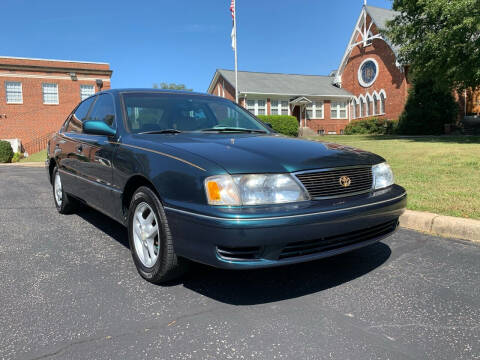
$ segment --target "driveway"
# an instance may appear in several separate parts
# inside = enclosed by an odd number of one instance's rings
[[[480,245],[435,237],[401,229],[389,239],[366,248],[325,260],[275,269],[235,272],[195,265],[187,277],[166,287],[149,284],[139,277],[132,262],[124,228],[96,211],[85,209],[73,215],[63,216],[56,213],[44,168],[0,167],[0,359],[345,359],[480,359]]]

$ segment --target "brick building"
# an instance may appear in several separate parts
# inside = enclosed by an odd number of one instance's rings
[[[402,112],[408,93],[407,67],[397,63],[397,49],[378,31],[386,26],[386,22],[396,15],[395,11],[364,5],[355,25],[338,69],[328,76],[277,74],[239,72],[238,82],[240,103],[255,114],[277,114],[281,110],[298,118],[301,127],[308,127],[318,133],[331,133],[342,134],[345,126],[352,120],[373,117],[396,119]],[[232,71],[224,70],[217,70],[208,89],[209,93],[235,99],[234,76]],[[279,104],[278,100],[289,108],[277,110],[270,104]],[[277,98],[281,93],[282,99]]]
[[[0,139],[20,139],[26,152],[32,153],[43,148],[49,134],[59,129],[66,117],[81,100],[102,89],[109,89],[112,72],[108,63],[82,62],[59,60],[5,57],[0,57]]]
[[[238,71],[239,97],[240,104],[256,115],[270,114],[275,115],[291,115],[296,116],[301,127],[307,127],[319,133],[342,133],[345,126],[349,121],[348,107],[353,96],[350,92],[333,85],[333,76],[282,74],[251,72]],[[234,79],[234,72],[229,70],[217,70],[208,89],[209,93],[235,100]]]

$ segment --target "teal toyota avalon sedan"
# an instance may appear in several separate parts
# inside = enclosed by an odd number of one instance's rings
[[[405,208],[407,195],[403,188],[395,183],[390,166],[380,156],[354,148],[282,136],[241,107],[226,99],[198,93],[145,89],[121,89],[101,92],[84,100],[70,114],[61,128],[49,141],[47,167],[56,207],[61,214],[73,211],[78,203],[84,203],[107,215],[128,228],[129,243],[135,265],[142,277],[151,282],[161,283],[180,275],[186,267],[187,259],[221,268],[248,269],[283,265],[314,260],[353,250],[376,242],[393,233]]]

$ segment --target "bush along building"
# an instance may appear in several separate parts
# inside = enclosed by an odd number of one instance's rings
[[[58,130],[68,115],[81,100],[101,90],[110,88],[111,71],[109,64],[103,63],[25,58],[0,57],[0,139],[9,139],[12,144],[21,143],[21,146],[14,146],[16,152],[18,147],[29,153],[39,151],[46,147],[46,143],[50,134]]]
[[[408,66],[397,62],[398,47],[394,46],[380,31],[385,28],[388,21],[393,19],[398,13],[394,11],[364,4],[353,28],[352,33],[338,68],[329,76],[278,74],[246,72],[238,73],[239,103],[256,115],[263,114],[290,114],[297,117],[300,127],[308,127],[317,133],[326,134],[331,133],[342,134],[348,122],[372,118],[397,120],[404,109],[410,86],[408,79]],[[235,99],[234,78],[234,71],[217,69],[208,89],[209,93],[231,99]]]

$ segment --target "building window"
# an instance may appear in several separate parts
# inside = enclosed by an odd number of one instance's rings
[[[44,83],[42,84],[43,94],[43,103],[46,104],[59,104],[58,88],[58,84],[52,83]]]
[[[6,96],[6,100],[7,104],[23,104],[22,83],[20,82],[5,82]]]
[[[324,106],[323,101],[316,101],[314,104],[314,115],[315,119],[323,119],[324,115],[323,114],[323,110]]]
[[[266,100],[262,99],[258,99],[260,100],[247,100],[247,110],[249,111],[255,115],[266,115]]]
[[[306,105],[306,117],[307,119],[311,119],[314,118],[313,109],[313,103],[310,103]]]
[[[371,114],[370,110],[371,106],[371,101],[369,97],[367,97],[366,102],[365,116],[367,116],[367,117]]]
[[[378,98],[376,94],[374,94],[373,97],[373,115],[377,115],[379,114],[378,107]]]
[[[380,110],[381,114],[385,114],[385,97],[382,92],[382,94],[380,94]]]
[[[307,119],[323,119],[323,101],[317,101],[313,103],[307,104],[306,109],[306,113]]]
[[[363,117],[364,109],[364,99],[362,98],[360,98],[359,110],[358,114],[360,115],[358,116],[359,118]]]
[[[345,102],[331,102],[331,118],[334,119],[346,119],[347,117],[347,103]]]
[[[356,109],[356,105],[355,101],[352,101],[352,118],[355,119],[356,117],[357,112]]]
[[[257,100],[257,114],[255,115],[265,115],[266,113],[266,101],[264,100]]]
[[[320,135],[324,135],[325,134],[325,130],[324,129],[320,129],[316,132]]]
[[[279,101],[277,100],[271,100],[271,112],[270,110],[271,115],[279,115]]]
[[[281,101],[280,105],[281,107],[281,115],[289,115],[289,105],[288,101]]]
[[[255,100],[247,100],[246,105],[247,103],[247,110],[251,112],[253,114],[255,114],[255,106],[256,108],[255,103],[256,103]]]
[[[95,92],[94,85],[80,85],[80,90],[81,102],[90,96],[94,95]]]

